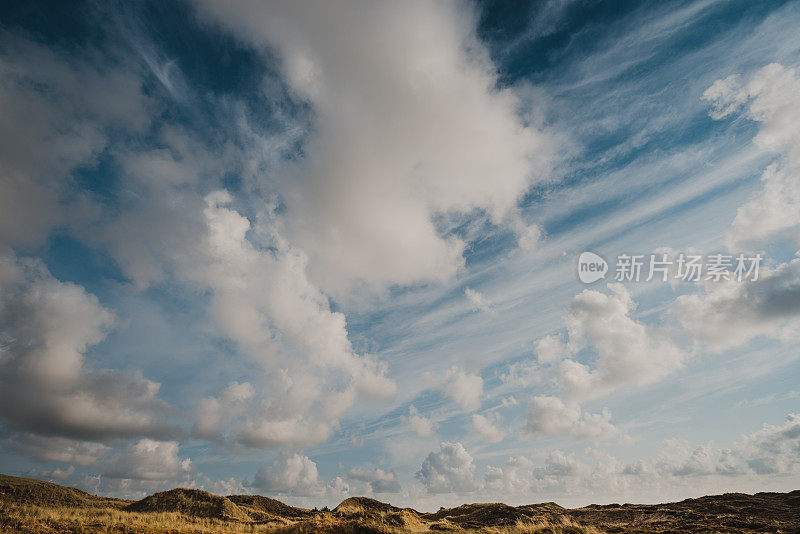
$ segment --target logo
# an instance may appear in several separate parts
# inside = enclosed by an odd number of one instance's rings
[[[578,261],[578,276],[581,282],[585,284],[590,284],[598,280],[603,279],[608,271],[608,264],[602,257],[592,252],[587,251],[580,254]]]

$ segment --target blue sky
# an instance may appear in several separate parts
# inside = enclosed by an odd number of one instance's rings
[[[303,505],[334,505],[350,495],[364,495],[425,510],[468,502],[659,502],[710,493],[797,489],[799,480],[800,200],[800,5],[795,2],[315,2],[195,2],[6,3],[0,12],[0,136],[0,472],[52,480],[104,494],[133,497],[176,486],[200,487],[218,493],[260,493]],[[763,255],[757,281],[614,282],[614,259],[621,254]],[[577,278],[577,256],[589,249],[611,263],[607,278],[585,286]]]

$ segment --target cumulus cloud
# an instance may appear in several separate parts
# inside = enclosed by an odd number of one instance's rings
[[[470,288],[465,288],[465,295],[471,304],[473,311],[481,311],[489,313],[494,313],[493,305],[483,294]]]
[[[537,341],[534,352],[539,362],[543,364],[549,364],[556,363],[567,357],[568,351],[563,340],[557,335],[548,335]]]
[[[165,423],[164,414],[165,404],[157,399],[159,385],[144,378],[137,372],[95,369],[87,365],[85,354],[89,348],[101,342],[118,321],[113,313],[101,306],[97,298],[77,285],[56,280],[40,263],[7,256],[0,261],[0,327],[4,341],[0,353],[0,417],[12,428],[43,434],[86,440],[103,440],[136,436],[167,437],[181,434],[180,430]]]
[[[757,145],[771,152],[781,154],[781,158],[766,169],[761,178],[763,187],[752,199],[740,207],[727,235],[728,246],[732,250],[742,250],[754,246],[760,249],[772,238],[789,238],[800,244],[800,75],[797,70],[774,63],[762,68],[746,81],[735,75],[716,82],[704,92],[703,98],[712,104],[711,116],[717,120],[740,112],[750,119],[760,123],[759,131],[754,140]]]
[[[178,443],[174,441],[158,441],[150,439],[142,439],[129,446],[123,451],[114,455],[107,460],[103,475],[110,478],[127,479],[162,482],[187,481],[195,472],[194,468],[190,459],[180,457]]]
[[[533,493],[542,494],[595,493],[606,496],[621,491],[651,491],[662,496],[680,487],[683,493],[688,484],[712,491],[721,484],[729,488],[734,486],[736,478],[752,482],[754,476],[787,478],[800,472],[800,460],[796,452],[800,449],[800,416],[790,413],[782,425],[764,425],[760,430],[746,435],[728,447],[718,448],[709,443],[693,444],[684,439],[666,439],[661,449],[654,457],[637,459],[625,464],[607,453],[593,449],[586,449],[581,456],[554,449],[538,460],[522,456],[510,457],[501,465],[487,465],[481,490],[495,494],[516,495],[523,499]]]
[[[755,144],[778,155],[778,159],[767,167],[761,177],[762,187],[750,200],[740,207],[727,235],[728,249],[741,252],[751,246],[761,251],[776,241],[787,240],[800,245],[800,126],[800,76],[796,70],[771,63],[759,70],[746,81],[736,75],[716,82],[704,92],[704,98],[712,104],[711,116],[720,119],[738,112],[759,123],[759,130],[754,139]],[[706,283],[701,294],[679,296],[673,308],[674,315],[692,335],[697,344],[718,351],[741,345],[759,337],[794,339],[800,334],[800,259],[795,259],[770,269],[761,268],[759,279],[745,283],[728,282]]]
[[[319,479],[316,463],[307,457],[296,453],[282,453],[271,466],[265,466],[259,469],[252,480],[248,485],[253,488],[269,493],[278,494],[301,495],[318,495],[324,491],[324,485]]]
[[[689,477],[775,475],[780,476],[800,474],[800,459],[796,453],[800,448],[800,414],[789,414],[782,425],[764,424],[760,430],[743,436],[740,440],[726,448],[716,448],[710,443],[693,445],[684,439],[666,439],[661,452],[654,461],[653,469],[648,468],[646,462],[639,462],[637,468],[628,468],[627,472],[633,474],[651,474],[655,471],[662,476],[682,478]]]
[[[536,361],[519,361],[509,364],[506,370],[499,375],[500,380],[505,384],[512,386],[523,388],[528,388],[541,382],[542,376],[541,370]]]
[[[550,137],[520,120],[519,103],[511,89],[498,89],[495,69],[484,47],[477,38],[475,13],[454,2],[355,5],[344,2],[319,4],[242,2],[225,3],[200,0],[195,2],[206,19],[219,23],[243,41],[263,51],[277,51],[293,91],[315,107],[314,131],[304,148],[305,156],[286,185],[286,226],[289,238],[309,254],[309,276],[327,292],[339,297],[352,287],[380,288],[450,278],[463,266],[464,242],[451,234],[441,234],[434,221],[438,214],[470,214],[478,210],[486,212],[496,224],[509,225],[526,247],[538,238],[537,228],[519,222],[515,205],[531,184],[545,176],[551,160]]]
[[[96,210],[88,198],[70,191],[67,187],[70,172],[82,165],[94,165],[98,154],[109,144],[107,129],[112,127],[122,131],[138,132],[149,123],[153,103],[142,91],[139,73],[135,70],[123,70],[114,65],[99,65],[65,56],[43,46],[4,31],[0,38],[0,74],[4,82],[0,85],[0,221],[0,253],[7,247],[40,243],[53,227],[92,219]]]
[[[473,491],[476,487],[474,478],[475,472],[475,465],[472,457],[460,443],[442,442],[438,451],[430,453],[423,462],[419,471],[415,475],[424,485],[430,493],[456,493]]]
[[[532,471],[534,464],[531,460],[523,456],[509,458],[503,466],[487,466],[484,477],[484,482],[487,489],[498,494],[509,495],[521,494],[529,491],[531,485]]]
[[[59,462],[84,466],[88,466],[94,464],[109,453],[112,448],[99,442],[82,441],[65,438],[44,436],[28,433],[15,435],[7,441],[9,448],[15,452],[24,455],[41,462]]]
[[[428,418],[420,414],[418,410],[413,405],[409,407],[409,414],[407,418],[408,424],[418,437],[430,437],[436,430],[437,426],[435,422]]]
[[[261,402],[262,408],[256,413],[248,412],[236,432],[243,443],[254,446],[303,446],[318,443],[328,438],[336,424],[336,418],[352,405],[358,394],[377,399],[388,399],[395,393],[396,386],[386,375],[386,367],[367,356],[355,354],[349,341],[344,314],[331,310],[328,298],[306,278],[307,259],[303,252],[292,247],[271,227],[253,229],[266,232],[272,246],[266,249],[257,248],[246,236],[252,228],[250,221],[228,205],[232,199],[226,192],[217,192],[208,196],[205,214],[207,232],[195,262],[185,268],[192,278],[213,291],[211,312],[226,335],[240,345],[249,356],[269,373],[272,386],[264,392],[273,394]],[[207,408],[217,401],[208,401]]]
[[[721,452],[713,450],[709,445],[690,446],[688,441],[681,439],[667,439],[664,444],[664,450],[656,462],[656,467],[658,471],[664,474],[681,477],[685,476],[706,475],[716,474],[718,468],[718,464],[721,459]]]
[[[379,468],[373,469],[355,468],[348,471],[347,476],[352,479],[366,482],[369,486],[372,493],[396,493],[400,491],[400,485],[394,472],[388,472]]]
[[[501,401],[502,405],[507,408],[512,407],[518,405],[518,400],[512,395],[513,396],[504,397]]]
[[[600,490],[606,495],[625,486],[627,481],[621,476],[622,464],[612,457],[594,450],[587,450],[583,460],[579,459],[575,455],[558,450],[552,450],[541,460],[536,462],[524,456],[510,457],[503,465],[487,467],[484,479],[486,490],[507,495],[517,495],[523,498],[531,493],[546,494],[566,494],[578,491],[585,492]]]
[[[488,443],[495,443],[501,441],[507,433],[503,427],[503,419],[499,414],[494,413],[487,416],[478,414],[474,414],[472,418],[472,426],[474,430],[480,434],[484,441]]]
[[[740,345],[760,336],[794,340],[800,333],[800,257],[771,269],[762,269],[758,280],[745,282],[723,281],[705,284],[703,293],[679,296],[672,309],[676,317],[691,334],[698,343],[714,350],[722,350]]]
[[[559,365],[559,381],[571,397],[579,400],[597,397],[609,393],[622,386],[631,385],[639,386],[654,382],[679,368],[689,355],[679,349],[665,331],[639,323],[629,316],[635,309],[635,304],[622,284],[609,284],[610,294],[594,290],[585,290],[575,297],[568,308],[567,327],[568,342],[562,342],[562,347],[556,348],[558,341],[554,339],[547,340],[548,350],[574,355],[584,348],[593,348],[597,353],[597,359],[592,367],[570,358],[562,360]]]
[[[445,382],[443,386],[444,393],[460,405],[464,410],[469,411],[477,410],[480,406],[483,393],[483,381],[481,377],[475,374],[465,372],[464,370],[454,366],[449,369],[445,377]]]
[[[537,396],[530,399],[525,433],[540,436],[568,435],[578,439],[609,439],[619,434],[616,428],[610,421],[611,413],[605,408],[599,413],[584,413],[579,403],[608,394],[622,387],[645,385],[658,380],[681,367],[688,354],[679,348],[665,331],[639,323],[630,316],[636,306],[624,286],[615,283],[607,285],[610,293],[585,289],[573,299],[568,308],[566,335],[551,335],[540,338],[535,347],[539,364],[529,363],[535,372],[540,364],[557,364],[557,383],[562,388],[561,396]],[[578,361],[574,357],[587,349],[595,351],[598,357],[591,365]]]
[[[194,435],[208,439],[220,439],[223,425],[231,419],[244,411],[248,406],[255,393],[254,389],[249,382],[240,383],[232,382],[216,396],[202,399],[196,413],[196,421],[193,428]]]
[[[539,436],[568,435],[580,439],[610,439],[618,434],[616,427],[610,423],[611,413],[605,408],[599,414],[583,413],[578,403],[566,403],[557,397],[547,396],[537,396],[529,400],[527,420],[525,428],[526,433]]]
[[[766,424],[758,431],[744,437],[735,447],[736,454],[742,457],[746,463],[747,467],[757,474],[787,474],[800,472],[800,457],[797,453],[800,449],[800,414],[788,414],[783,425],[778,426]]]

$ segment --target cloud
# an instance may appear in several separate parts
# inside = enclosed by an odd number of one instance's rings
[[[193,435],[208,439],[220,439],[223,425],[244,411],[255,394],[253,386],[248,382],[241,383],[232,382],[215,397],[207,397],[201,400],[196,413],[196,421],[193,428]]]
[[[477,291],[470,288],[465,288],[465,295],[472,305],[473,311],[482,311],[488,313],[494,313],[493,305],[484,295]]]
[[[524,433],[540,436],[568,435],[580,439],[609,439],[614,437],[619,433],[614,425],[610,423],[611,413],[606,409],[597,414],[583,413],[579,405],[575,403],[567,404],[557,397],[547,396],[537,396],[529,400],[528,407],[527,421]]]
[[[474,430],[480,434],[485,442],[490,443],[496,443],[502,440],[507,433],[503,427],[503,422],[502,418],[499,414],[495,413],[488,416],[483,416],[479,414],[474,414],[472,418],[472,426]]]
[[[509,458],[503,466],[487,466],[484,477],[484,481],[485,485],[488,490],[497,494],[508,495],[522,494],[530,490],[534,464],[531,460],[523,456]]]
[[[702,294],[683,295],[677,298],[672,310],[675,316],[692,335],[696,342],[713,350],[718,351],[741,345],[760,336],[794,340],[800,333],[800,257],[787,263],[781,264],[773,270],[761,269],[758,280],[742,282],[735,281],[707,283]]]
[[[586,491],[599,486],[605,491],[616,489],[618,464],[613,458],[606,455],[598,454],[594,451],[587,451],[587,458],[591,463],[581,461],[573,454],[569,454],[559,450],[552,450],[540,461],[536,462],[524,456],[511,457],[501,466],[487,466],[484,478],[486,490],[505,495],[517,495],[523,498],[532,493],[549,494],[568,493],[576,491]]]
[[[293,92],[314,106],[314,132],[304,145],[304,159],[299,162],[285,188],[287,237],[308,253],[310,278],[338,299],[354,288],[381,290],[389,286],[450,279],[463,265],[464,242],[452,234],[441,233],[434,222],[438,215],[469,215],[479,210],[488,213],[493,221],[516,230],[526,246],[539,235],[517,219],[516,204],[532,184],[546,177],[552,160],[550,137],[522,121],[518,99],[510,89],[498,88],[496,70],[476,33],[476,15],[462,4],[414,2],[400,6],[388,3],[361,5],[336,2],[329,4],[239,2],[221,3],[203,0],[195,2],[203,18],[225,27],[243,42],[267,53],[277,52]]]
[[[388,472],[379,468],[373,469],[354,468],[348,471],[347,476],[350,478],[368,483],[370,490],[375,493],[398,493],[401,488],[394,472]]]
[[[518,400],[513,396],[507,396],[509,397],[504,397],[501,401],[502,405],[507,408],[518,405]]]
[[[567,348],[559,335],[548,335],[537,341],[534,351],[540,364],[547,364],[556,363],[568,356]]]
[[[157,441],[150,439],[142,439],[127,447],[123,452],[114,455],[107,460],[103,475],[110,478],[128,479],[160,482],[165,481],[187,481],[195,472],[191,460],[187,458],[180,458],[178,442],[172,441]]]
[[[109,453],[112,448],[101,443],[94,442],[73,440],[65,438],[42,436],[30,433],[12,435],[7,444],[11,450],[40,462],[58,462],[86,466],[94,464]]]
[[[712,104],[711,117],[719,119],[741,112],[748,118],[760,123],[759,130],[754,140],[755,144],[764,149],[782,155],[781,159],[767,167],[761,177],[763,187],[753,198],[739,208],[727,236],[728,247],[736,252],[751,246],[762,248],[770,239],[789,238],[800,244],[800,75],[797,70],[773,63],[758,70],[747,82],[735,75],[716,82],[704,92],[703,98]]]
[[[480,408],[483,391],[483,381],[481,377],[475,374],[466,373],[465,371],[454,366],[449,369],[445,377],[445,382],[443,386],[443,392],[460,405],[465,411],[473,411]]]
[[[141,90],[141,80],[136,69],[122,69],[118,65],[100,64],[73,58],[4,31],[0,37],[0,71],[3,81],[0,91],[0,232],[0,253],[9,247],[40,244],[54,226],[89,221],[96,215],[96,208],[88,197],[68,188],[70,173],[79,166],[94,166],[97,157],[109,144],[108,129],[113,128],[120,132],[140,132],[150,121],[153,103]]]
[[[664,442],[664,451],[656,462],[656,469],[665,474],[679,477],[703,475],[711,475],[717,473],[717,465],[720,459],[719,451],[714,451],[709,445],[700,445],[692,448],[686,440],[676,439],[669,439]]]
[[[759,70],[746,81],[735,75],[715,82],[702,96],[712,104],[711,117],[719,119],[738,113],[761,124],[753,143],[766,150],[778,154],[780,158],[767,167],[761,177],[763,188],[739,208],[726,236],[729,250],[739,251],[751,246],[760,250],[784,238],[800,245],[800,126],[800,77],[796,70],[774,63]],[[732,282],[706,283],[702,294],[679,296],[672,309],[676,317],[691,334],[697,344],[718,351],[738,346],[760,337],[795,339],[800,333],[800,259],[795,259],[771,269],[761,269],[758,280],[741,283]]]
[[[660,474],[677,477],[692,477],[716,475],[732,476],[773,475],[784,476],[800,473],[800,459],[797,454],[800,449],[800,414],[788,414],[783,425],[765,424],[760,430],[743,436],[740,440],[728,448],[714,448],[711,444],[691,445],[688,441],[681,439],[669,439],[664,442],[663,450],[655,461],[655,468]]]
[[[505,372],[499,375],[500,380],[505,384],[522,388],[528,388],[541,382],[542,378],[542,371],[539,366],[535,361],[520,361],[509,364]]]
[[[786,418],[784,424],[777,426],[766,424],[758,431],[747,436],[736,445],[737,453],[744,458],[748,468],[758,474],[795,474],[800,472],[800,457],[797,453],[800,449],[800,414],[788,414]]]
[[[627,385],[641,386],[656,381],[681,367],[688,354],[678,348],[665,331],[641,324],[630,317],[635,305],[626,289],[620,284],[609,284],[610,294],[586,289],[576,296],[569,306],[567,319],[568,341],[557,348],[558,341],[552,338],[547,341],[548,351],[575,355],[582,349],[592,347],[597,353],[597,359],[592,368],[573,359],[565,359],[559,363],[559,381],[571,397],[582,400],[601,396]]]
[[[226,336],[237,343],[269,375],[270,387],[260,390],[269,395],[266,399],[256,399],[263,408],[245,413],[235,432],[241,442],[255,447],[286,445],[298,447],[316,444],[329,438],[337,423],[336,418],[351,406],[359,394],[375,399],[386,400],[396,392],[396,385],[386,376],[387,368],[368,356],[355,354],[348,338],[345,315],[331,310],[329,300],[306,276],[307,259],[304,253],[288,244],[269,224],[253,228],[249,220],[228,206],[233,200],[225,191],[209,194],[204,213],[207,231],[194,262],[184,267],[191,278],[212,291],[211,313]],[[258,233],[270,242],[270,248],[256,247],[247,236],[250,231]],[[208,400],[207,408],[216,402]]]
[[[2,355],[0,362],[0,416],[12,428],[40,434],[95,441],[140,436],[163,438],[181,435],[181,431],[165,422],[164,415],[166,405],[156,398],[160,386],[142,377],[141,372],[94,369],[86,365],[85,354],[89,348],[100,343],[118,322],[114,314],[100,305],[97,298],[75,284],[58,281],[38,262],[7,256],[0,261],[0,328],[3,336]]]
[[[418,437],[429,437],[433,435],[437,427],[436,423],[430,419],[420,414],[418,410],[413,405],[409,407],[408,424]]]
[[[476,487],[474,478],[475,470],[473,459],[460,443],[442,442],[438,452],[431,452],[425,459],[416,475],[430,493],[456,493],[473,491]]]
[[[297,453],[282,453],[271,466],[265,466],[259,469],[248,486],[264,492],[276,494],[301,495],[307,496],[321,494],[324,490],[324,485],[319,479],[316,463],[308,458]]]

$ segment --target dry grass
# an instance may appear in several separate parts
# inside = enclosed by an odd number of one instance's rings
[[[435,532],[422,522],[401,526],[384,524],[379,520],[353,521],[340,519],[331,514],[319,514],[308,520],[290,524],[244,522],[194,517],[174,512],[135,512],[112,508],[43,507],[25,504],[0,503],[0,533],[66,533],[79,534],[99,533],[130,534],[134,533],[155,534],[180,533],[217,534],[273,533],[279,534],[326,533],[349,534],[400,534],[414,532]],[[599,530],[582,526],[566,518],[556,522],[520,522],[511,526],[476,529],[462,529],[455,525],[450,525],[454,531],[465,534],[480,532],[498,534],[598,534]],[[444,526],[440,523],[437,532]]]
[[[602,534],[603,531],[595,527],[583,525],[568,517],[563,516],[550,520],[518,520],[515,525],[511,526],[497,527],[491,530],[485,529],[481,529],[482,532],[494,532],[497,534]]]
[[[197,533],[251,533],[274,532],[279,525],[237,522],[208,518],[192,517],[175,512],[132,512],[111,508],[42,507],[31,505],[8,503],[0,503],[0,532],[5,533],[140,533],[154,534],[186,532]]]
[[[665,533],[722,532],[749,534],[768,532],[800,532],[800,492],[717,495],[658,505],[591,505],[576,509],[566,509],[552,503],[513,507],[498,503],[474,503],[422,514],[407,508],[403,509],[368,498],[349,498],[334,510],[314,511],[291,507],[273,499],[259,496],[217,496],[204,491],[179,488],[155,494],[136,502],[95,496],[80,490],[35,480],[0,475],[0,533],[143,534],[191,533],[360,534],[394,534],[447,532],[463,534],[598,534],[604,532],[642,532]]]

